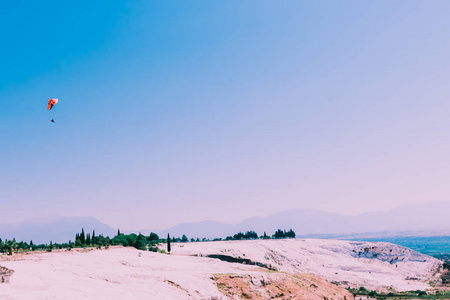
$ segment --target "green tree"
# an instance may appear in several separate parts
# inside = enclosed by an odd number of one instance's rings
[[[136,242],[138,236],[136,234],[132,233],[128,235],[125,235],[126,240],[127,240],[129,245],[133,247]]]
[[[104,237],[103,235],[99,235],[99,245],[102,246],[106,246],[104,247],[108,248],[110,244],[111,246],[111,241],[109,237]]]
[[[98,245],[101,243],[101,239],[100,236],[95,236],[91,238],[91,241],[93,245]]]
[[[121,245],[128,248],[129,244],[124,234],[119,234],[121,235],[116,236],[111,240],[111,244],[114,245]],[[97,243],[100,244],[100,243],[101,242]]]
[[[91,245],[91,240],[90,233],[88,233],[86,239],[86,245]]]
[[[159,240],[159,237],[156,233],[152,232],[151,232],[148,239],[149,242],[155,242]]]
[[[291,228],[289,231],[285,233],[285,236],[288,238],[295,238],[296,234],[295,233]]]
[[[171,249],[170,240],[170,236],[168,233],[167,240],[167,251],[170,255]]]
[[[258,236],[256,232],[254,231],[247,231],[244,236],[245,239],[258,239]]]
[[[233,236],[233,239],[238,240],[244,239],[245,238],[245,234],[241,232],[238,233]]]
[[[83,227],[80,235],[80,241],[82,245],[85,245],[86,241],[84,230],[84,229]]]
[[[147,242],[147,240],[145,236],[141,234],[140,233],[137,237],[136,241],[134,245],[135,248],[141,250],[146,250]]]
[[[183,235],[182,238],[182,240],[180,241],[184,242],[184,243],[189,241],[186,235]]]
[[[92,245],[95,246],[95,230],[93,230],[91,241]]]
[[[22,241],[18,243],[17,247],[20,249],[28,249],[29,247],[27,243]]]
[[[278,229],[273,236],[276,239],[280,239],[285,237],[285,232],[280,229]]]

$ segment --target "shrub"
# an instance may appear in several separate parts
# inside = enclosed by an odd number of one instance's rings
[[[419,296],[425,296],[428,294],[424,291],[419,290],[417,291],[418,295]]]

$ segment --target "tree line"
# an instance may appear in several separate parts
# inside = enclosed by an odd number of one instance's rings
[[[28,243],[23,241],[17,242],[14,238],[10,240],[6,239],[3,241],[0,237],[0,253],[7,253],[11,254],[16,251],[33,251],[42,250],[51,251],[55,249],[66,249],[70,250],[74,248],[95,247],[99,248],[104,247],[108,248],[111,245],[121,245],[127,247],[131,246],[141,250],[146,250],[157,251],[156,244],[166,242],[166,240],[162,239],[161,240],[157,234],[152,232],[148,237],[140,233],[137,235],[133,233],[126,235],[118,231],[117,235],[112,238],[108,236],[98,235],[95,234],[95,229],[92,233],[85,233],[84,228],[82,228],[81,232],[75,234],[75,241],[70,240],[66,243],[53,243],[51,240],[49,244],[34,244],[32,240]]]
[[[265,239],[274,239],[295,238],[296,234],[291,228],[289,231],[279,229],[272,235],[267,235],[265,231],[260,237],[255,231],[239,232],[232,236],[228,236],[224,239],[220,238],[208,239],[207,238],[199,239],[200,238],[195,239],[191,238],[190,241],[193,242],[210,241],[233,240],[242,240]],[[182,238],[178,238],[174,237],[171,238],[171,242],[175,243],[178,242],[187,242],[190,240],[183,234]]]
[[[23,251],[33,251],[42,250],[51,251],[54,249],[67,249],[87,247],[96,247],[98,248],[119,245],[126,247],[134,247],[140,250],[158,251],[157,245],[161,243],[178,243],[210,241],[210,239],[204,238],[189,239],[186,235],[179,237],[171,237],[168,235],[166,239],[160,238],[157,234],[152,232],[147,236],[140,233],[138,234],[132,233],[127,235],[122,233],[118,230],[116,235],[112,238],[108,236],[96,235],[95,230],[91,233],[86,233],[83,227],[80,233],[76,233],[74,241],[70,240],[66,243],[53,243],[51,240],[49,244],[34,244],[33,241],[28,242],[17,242],[14,238],[11,240],[6,239],[3,242],[0,237],[0,252],[12,254],[12,252],[20,250]],[[291,229],[288,231],[279,229],[272,235],[267,235],[265,231],[260,237],[255,231],[239,232],[231,236],[226,237],[224,240],[241,240],[264,239],[272,239],[295,238],[295,232]],[[221,241],[223,238],[216,238],[211,241]]]
[[[271,239],[269,238],[278,239],[291,238],[295,238],[296,234],[291,228],[289,231],[279,229],[271,236],[267,235],[265,231],[264,234],[260,236],[254,231],[248,231],[244,233],[240,232],[232,236],[228,236],[225,240],[239,240],[246,239],[244,240],[253,239]]]

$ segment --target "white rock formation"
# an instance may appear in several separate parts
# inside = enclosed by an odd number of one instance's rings
[[[388,243],[370,242],[362,242],[322,239],[284,239],[280,240],[229,241],[176,244],[172,244],[172,253],[178,255],[197,255],[201,256],[218,255],[230,256],[235,258],[246,259],[283,271],[294,273],[309,273],[314,274],[329,281],[352,287],[358,287],[362,286],[372,290],[387,290],[391,287],[399,291],[424,289],[431,288],[427,283],[435,277],[442,264],[439,260],[429,256],[421,254],[408,248]]]

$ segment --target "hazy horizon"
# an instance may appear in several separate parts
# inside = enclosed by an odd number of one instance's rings
[[[393,2],[327,1],[239,1],[195,2],[173,1],[157,2],[139,1],[62,3],[58,1],[39,3],[14,1],[3,5],[0,11],[0,31],[4,46],[0,53],[0,224],[47,215],[91,216],[120,228],[167,228],[176,224],[210,219],[233,224],[250,216],[266,216],[274,212],[306,208],[353,215],[371,211],[392,209],[409,203],[424,203],[449,200],[450,106],[448,86],[450,42],[450,1],[397,1]],[[47,112],[47,100],[58,97],[60,103]]]
[[[34,222],[37,224],[45,224],[53,222],[57,220],[68,218],[93,218],[108,226],[115,229],[119,229],[124,232],[138,232],[143,230],[152,231],[164,231],[178,225],[187,224],[192,224],[206,222],[215,222],[232,225],[237,225],[245,221],[255,218],[263,218],[291,211],[302,210],[308,210],[326,213],[338,214],[344,216],[360,216],[358,215],[388,212],[392,210],[397,210],[403,208],[407,208],[412,206],[425,204],[430,206],[434,205],[445,204],[450,205],[450,201],[438,201],[440,202],[418,203],[411,203],[386,210],[378,210],[368,211],[356,214],[337,213],[323,210],[319,210],[308,208],[295,209],[279,211],[275,211],[265,215],[255,216],[257,215],[249,215],[235,222],[222,221],[209,218],[207,218],[200,220],[188,220],[184,222],[175,222],[165,227],[148,227],[142,226],[138,228],[123,228],[114,224],[109,223],[94,216],[88,215],[77,215],[47,214],[42,214],[34,217],[17,219],[13,222],[0,222],[0,224],[20,224],[24,222]],[[393,229],[394,232],[399,230]],[[431,230],[435,230],[438,228],[434,228]]]

